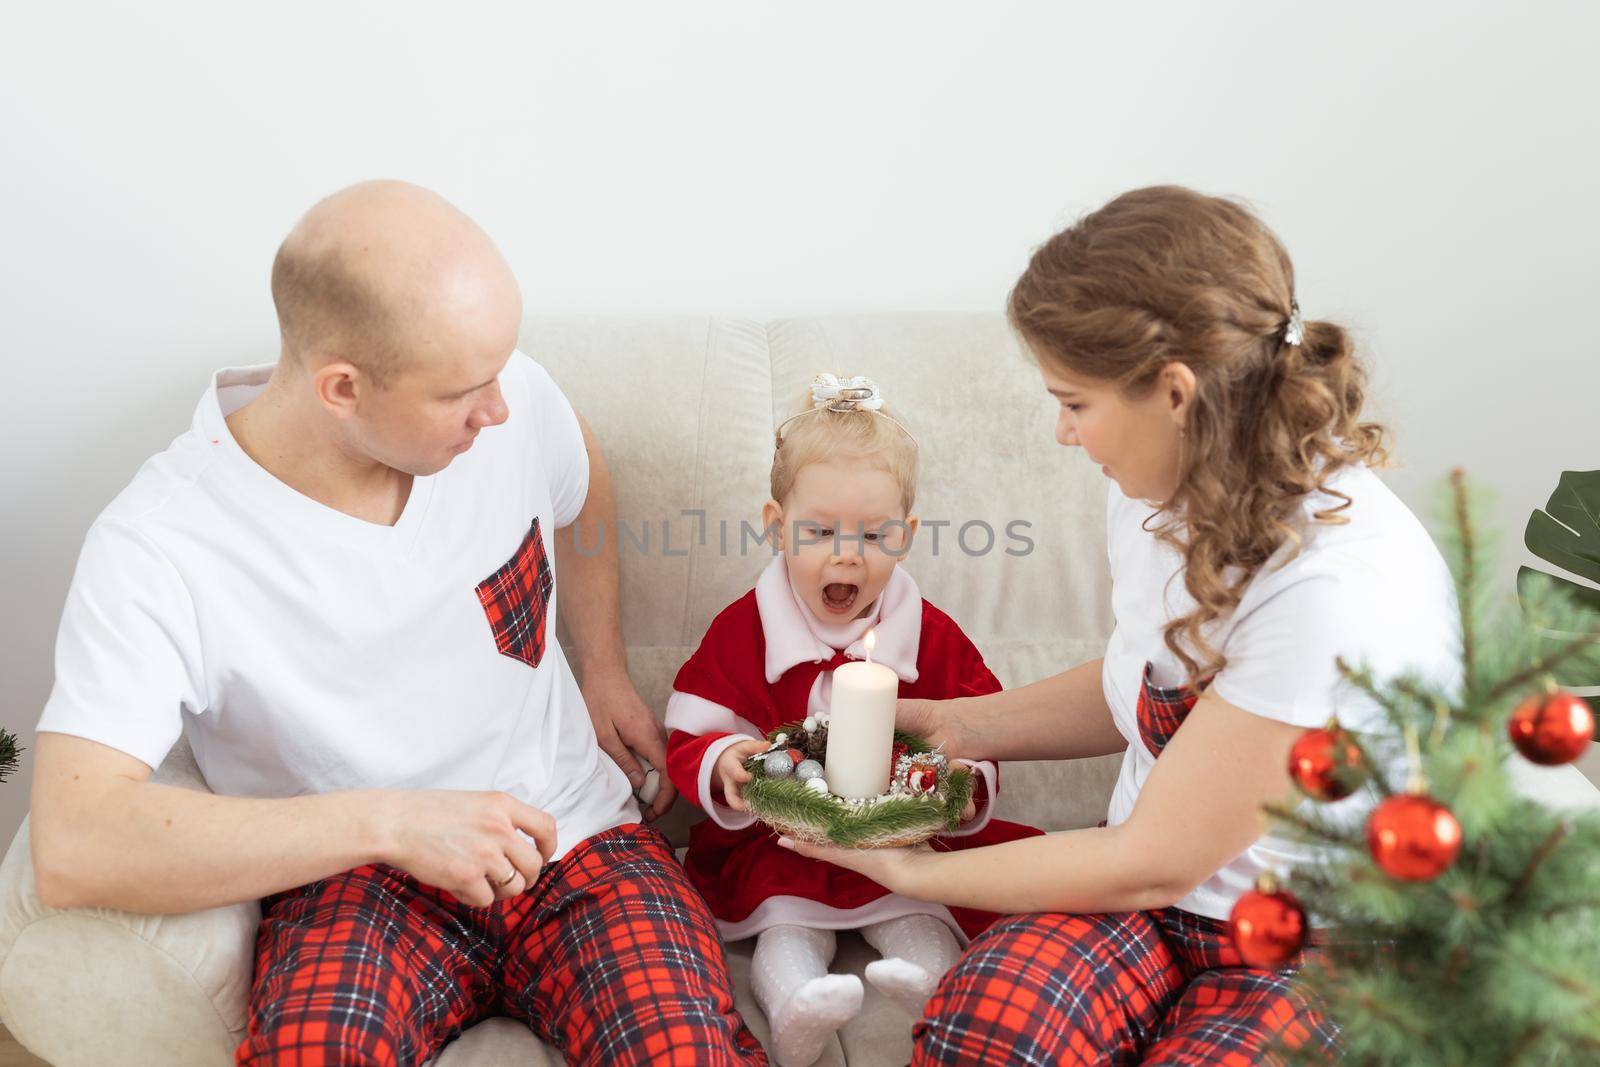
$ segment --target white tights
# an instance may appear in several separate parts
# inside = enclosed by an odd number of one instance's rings
[[[829,1037],[859,1012],[865,991],[855,975],[831,975],[828,970],[837,947],[835,932],[793,925],[779,925],[759,934],[753,958],[753,991],[771,1026],[774,1056],[780,1067],[807,1067],[819,1057]],[[883,957],[866,966],[867,981],[915,1017],[920,1017],[928,998],[961,953],[950,927],[932,915],[912,914],[862,927],[863,936]]]

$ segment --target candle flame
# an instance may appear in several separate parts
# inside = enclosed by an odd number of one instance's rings
[[[875,647],[876,641],[874,630],[869,629],[864,638],[864,645],[866,652],[866,662],[870,663],[872,652]]]

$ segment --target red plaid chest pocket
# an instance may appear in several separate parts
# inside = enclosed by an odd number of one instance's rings
[[[517,550],[508,561],[476,586],[476,593],[490,624],[498,651],[537,669],[547,648],[547,617],[554,581],[537,516]]]
[[[1152,681],[1154,665],[1147,662],[1142,673],[1136,707],[1136,716],[1141,740],[1152,755],[1158,756],[1188,716],[1198,699],[1198,692],[1209,686],[1210,678],[1201,680],[1195,692],[1184,686],[1170,687],[1157,686]]]

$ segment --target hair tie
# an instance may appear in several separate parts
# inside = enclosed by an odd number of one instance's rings
[[[1283,340],[1285,344],[1293,346],[1300,346],[1304,339],[1304,322],[1298,302],[1292,301],[1290,316],[1284,328]]]

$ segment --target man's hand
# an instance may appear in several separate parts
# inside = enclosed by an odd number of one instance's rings
[[[504,793],[441,790],[407,791],[375,793],[387,831],[384,861],[428,884],[445,890],[464,903],[479,908],[518,895],[533,885],[556,844],[556,826],[551,816]],[[531,846],[518,830],[533,837]]]
[[[744,811],[747,807],[742,794],[743,786],[752,780],[752,775],[743,765],[745,760],[756,753],[772,747],[768,741],[752,739],[732,744],[722,752],[714,769],[714,775],[722,791],[724,803],[733,810]]]
[[[582,691],[600,746],[621,768],[636,791],[644,784],[645,773],[633,754],[638,753],[651,763],[658,773],[659,791],[644,813],[646,821],[653,821],[668,811],[676,798],[676,791],[666,773],[666,731],[642,699],[625,673],[607,674],[584,678]]]

